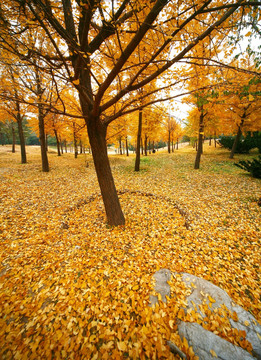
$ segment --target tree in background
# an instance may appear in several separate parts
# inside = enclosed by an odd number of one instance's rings
[[[20,94],[19,94],[22,90],[18,80],[19,78],[19,68],[9,65],[5,65],[7,66],[2,66],[1,71],[0,87],[1,89],[3,99],[1,104],[2,112],[13,119],[12,123],[12,145],[13,143],[12,151],[15,152],[15,132],[14,123],[18,124],[17,125],[20,144],[21,158],[21,162],[22,164],[27,162],[26,156],[25,141],[23,125],[23,120],[29,107],[19,102]],[[4,98],[8,97],[8,101]]]

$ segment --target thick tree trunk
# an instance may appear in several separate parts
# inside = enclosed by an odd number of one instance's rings
[[[139,171],[140,169],[140,148],[141,142],[142,124],[142,110],[139,110],[139,117],[138,130],[137,137],[136,152],[135,169],[135,171]]]
[[[178,150],[179,140],[180,139],[177,139],[176,146],[176,150]]]
[[[20,105],[18,101],[17,106],[17,118],[18,132],[20,143],[21,159],[21,163],[23,164],[27,162],[26,154],[25,143],[23,128],[22,121],[22,117],[20,111]]]
[[[125,224],[125,220],[120,204],[113,178],[107,152],[106,135],[106,127],[93,119],[93,121],[88,120],[87,126],[90,144],[91,146],[93,159],[100,188],[105,208],[107,219],[108,224],[116,226]]]
[[[241,126],[239,126],[238,129],[237,134],[234,140],[234,141],[230,154],[229,158],[232,159],[234,158],[234,156],[239,140],[242,134]]]
[[[16,139],[15,133],[14,122],[11,123],[12,135],[12,153],[15,153],[15,149]]]
[[[195,162],[194,169],[199,169],[201,156],[203,152],[203,141],[204,133],[203,135],[204,129],[204,121],[203,107],[201,110],[200,117],[199,128],[198,143],[197,152]]]

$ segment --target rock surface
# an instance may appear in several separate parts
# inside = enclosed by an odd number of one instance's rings
[[[166,269],[161,269],[154,274],[155,284],[154,288],[156,292],[160,294],[163,302],[166,302],[167,300],[166,296],[170,297],[170,286],[167,282],[171,280],[171,274],[170,270]],[[150,295],[150,301],[151,305],[155,305],[158,301],[158,296]]]
[[[234,345],[211,332],[206,330],[200,325],[196,323],[181,322],[178,327],[178,331],[180,336],[186,338],[188,342],[189,346],[192,346],[195,354],[202,360],[218,359],[223,360],[253,360],[254,358],[246,351],[239,347]]]
[[[200,325],[196,323],[184,322],[180,322],[178,329],[180,336],[187,339],[189,346],[192,346],[195,353],[202,360],[213,359],[215,358],[225,360],[241,360],[256,359],[261,360],[261,326],[252,315],[241,307],[235,304],[226,292],[210,282],[196,276],[186,273],[181,273],[182,280],[191,291],[186,300],[188,305],[185,310],[192,309],[196,310],[204,318],[201,306],[207,304],[211,311],[225,306],[231,314],[231,318],[229,316],[229,321],[232,328],[236,328],[246,332],[246,339],[252,344],[253,350],[251,356],[246,350],[234,345],[215,334],[210,331],[206,330]],[[166,296],[170,297],[170,287],[168,282],[171,278],[171,272],[167,269],[161,269],[154,274],[155,284],[155,291],[161,294],[162,301],[166,302]],[[151,295],[150,300],[152,305],[158,303],[158,297]],[[211,353],[210,350],[215,351],[214,357]],[[233,312],[237,316],[232,317]]]

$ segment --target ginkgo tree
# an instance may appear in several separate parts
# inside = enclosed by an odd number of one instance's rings
[[[261,78],[253,74],[257,70],[259,66],[256,60],[246,55],[244,58],[234,61],[233,64],[237,68],[240,64],[240,67],[245,69],[245,71],[239,73],[232,69],[229,69],[226,73],[226,85],[220,93],[219,99],[221,104],[220,108],[223,109],[223,117],[225,117],[226,121],[224,121],[223,133],[228,134],[236,134],[230,154],[230,158],[233,158],[240,138],[243,132],[252,131],[259,131],[261,128],[261,118],[260,114],[261,106]]]
[[[1,7],[1,45],[5,50],[17,54],[23,62],[31,63],[36,54],[40,59],[39,70],[52,72],[53,76],[73,84],[78,93],[83,117],[86,123],[96,171],[105,207],[108,223],[112,225],[123,225],[125,220],[118,198],[108,158],[106,143],[106,133],[108,125],[120,116],[137,110],[134,106],[139,89],[144,89],[144,101],[138,108],[143,109],[150,92],[145,89],[149,84],[164,73],[169,86],[176,83],[180,77],[186,75],[180,71],[174,74],[169,72],[171,66],[179,61],[209,35],[217,38],[222,34],[219,30],[221,26],[232,29],[234,23],[243,17],[251,5],[251,1],[238,0],[226,3],[215,0],[207,0],[197,4],[192,0],[181,2],[177,0],[135,1],[124,0],[116,2],[85,0],[80,1],[68,0],[7,0]],[[40,47],[36,42],[32,48],[27,35],[30,31],[43,35],[48,45]],[[153,102],[162,101],[164,96],[160,95]],[[139,55],[140,50],[147,54],[141,59]],[[159,84],[158,91],[166,85]],[[116,112],[114,104],[118,104]],[[198,32],[193,31],[197,28]]]
[[[21,104],[19,100],[21,89],[17,80],[19,77],[19,70],[15,67],[9,64],[1,67],[1,72],[0,85],[2,97],[1,107],[2,113],[14,120],[15,123],[17,123],[18,133],[20,142],[21,160],[22,165],[27,162],[25,144],[25,140],[23,126],[23,120],[25,116],[28,106]],[[13,134],[13,148],[14,146],[15,135],[14,132],[14,124],[12,124]],[[6,98],[9,98],[8,102]]]

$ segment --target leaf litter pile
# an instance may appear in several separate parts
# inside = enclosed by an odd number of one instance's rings
[[[180,357],[171,353],[166,341],[171,340],[191,359],[196,359],[191,348],[177,334],[177,319],[199,323],[229,341],[251,351],[250,345],[244,338],[244,334],[230,328],[225,307],[214,313],[205,308],[205,319],[194,311],[184,312],[185,298],[188,291],[178,275],[171,278],[171,297],[166,304],[161,302],[154,308],[149,307],[149,295],[153,293],[152,275],[161,268],[168,268],[174,273],[186,272],[202,277],[227,291],[234,301],[261,320],[260,262],[261,216],[257,201],[260,196],[260,181],[246,175],[227,160],[227,154],[222,150],[210,151],[204,156],[201,170],[193,171],[194,152],[183,150],[171,155],[163,154],[151,155],[147,161],[141,163],[141,170],[138,174],[133,171],[134,158],[112,156],[111,163],[121,203],[126,219],[126,226],[113,228],[106,225],[106,220],[93,166],[89,157],[90,166],[86,169],[83,157],[75,160],[72,155],[66,154],[60,159],[54,154],[50,154],[51,173],[40,172],[40,159],[38,151],[29,154],[29,164],[19,165],[19,154],[1,152],[1,186],[0,219],[1,243],[0,294],[1,298],[0,359],[175,359]]]

